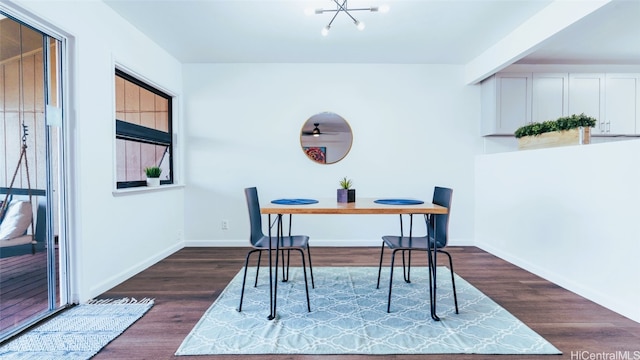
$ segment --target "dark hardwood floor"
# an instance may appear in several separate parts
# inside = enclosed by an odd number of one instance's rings
[[[0,333],[13,330],[19,324],[48,310],[48,303],[47,262],[46,252],[42,251],[35,254],[29,254],[9,257],[0,259]]]
[[[293,355],[173,356],[184,338],[233,277],[242,267],[247,248],[184,248],[153,266],[100,296],[100,298],[147,297],[155,298],[155,305],[147,314],[101,351],[93,359],[267,359],[351,359],[483,359],[487,358],[508,359],[614,359],[640,359],[640,323],[635,322],[536,276],[475,247],[451,247],[455,272],[465,279],[524,322],[562,351],[564,355],[522,356],[451,355],[343,356]],[[313,267],[328,266],[378,266],[379,248],[317,248],[312,248]]]

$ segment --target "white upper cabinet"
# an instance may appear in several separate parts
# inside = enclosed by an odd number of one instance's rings
[[[541,122],[551,120],[555,120],[560,117],[568,115],[568,73],[533,73],[532,112],[532,122]]]
[[[531,122],[531,100],[532,78],[531,73],[499,73],[489,78],[482,82],[482,135],[512,135],[517,128]]]
[[[640,98],[638,88],[640,78],[640,74],[606,74],[605,101],[605,114],[604,121],[600,121],[600,127],[603,134],[620,135],[638,134],[636,127],[636,122],[640,109]]]
[[[585,113],[584,114],[597,120],[596,126],[590,130],[592,134],[598,134],[602,133],[600,129],[600,122],[603,118],[604,112],[604,100],[605,74],[601,73],[571,73],[569,77],[568,106],[568,115]]]
[[[528,123],[555,120],[560,117],[583,113],[598,120],[591,133],[596,136],[619,135],[640,135],[640,73],[514,73],[506,72],[496,74],[482,82],[482,135],[513,135],[516,129]]]

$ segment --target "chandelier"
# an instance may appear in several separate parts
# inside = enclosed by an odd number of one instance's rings
[[[389,8],[388,6],[373,6],[365,8],[349,8],[346,0],[331,0],[335,3],[336,7],[335,9],[322,9],[322,8],[306,10],[308,14],[316,13],[314,14],[334,13],[329,23],[321,31],[322,36],[327,36],[333,22],[337,16],[340,12],[344,12],[353,22],[356,26],[358,30],[363,30],[365,27],[365,23],[356,19],[350,12],[361,11],[379,12],[383,13],[388,12]]]

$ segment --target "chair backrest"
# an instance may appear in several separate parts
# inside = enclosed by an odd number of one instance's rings
[[[257,189],[256,187],[252,187],[248,188],[245,188],[245,194],[249,213],[250,225],[250,240],[251,244],[254,244],[264,236],[262,229],[262,219],[260,211],[260,207],[258,198]]]
[[[437,246],[438,248],[447,246],[448,240],[448,234],[449,218],[451,210],[452,195],[453,189],[441,187],[435,187],[434,190],[432,203],[448,208],[448,213],[436,215],[430,217],[430,229],[433,229],[435,219],[435,231],[437,242]],[[431,233],[430,236],[434,236]]]

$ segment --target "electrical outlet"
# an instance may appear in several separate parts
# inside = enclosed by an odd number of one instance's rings
[[[224,230],[228,230],[229,228],[229,221],[227,220],[222,220],[221,225],[221,229]]]

